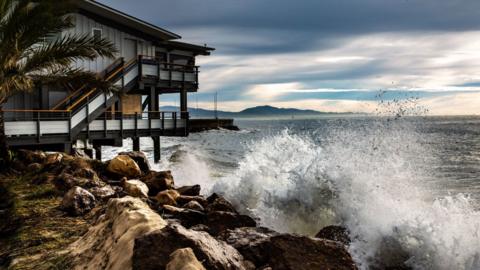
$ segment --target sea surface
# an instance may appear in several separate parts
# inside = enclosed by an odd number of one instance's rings
[[[480,117],[384,117],[334,116],[305,119],[260,119],[236,120],[241,132],[221,130],[192,134],[187,138],[162,138],[162,162],[154,168],[172,170],[177,185],[201,184],[205,194],[216,192],[223,194],[245,212],[258,218],[261,224],[283,232],[292,232],[312,236],[324,226],[333,224],[345,226],[350,230],[353,240],[350,251],[361,269],[382,269],[399,261],[408,260],[408,264],[416,269],[461,269],[480,270]],[[119,151],[131,148],[131,142],[127,140],[123,149],[104,148],[104,157],[109,158]],[[141,147],[151,157],[152,141],[142,138]]]

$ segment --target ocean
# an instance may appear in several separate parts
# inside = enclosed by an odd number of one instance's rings
[[[237,120],[236,124],[242,129],[238,132],[223,130],[192,134],[187,138],[162,138],[162,162],[154,168],[172,170],[177,185],[201,184],[205,195],[214,192],[221,193],[238,206],[242,211],[258,218],[260,224],[279,231],[313,236],[326,225],[342,225],[349,229],[353,241],[349,249],[360,269],[381,269],[404,260],[415,269],[461,269],[480,270],[480,117],[400,117],[326,116],[301,119],[259,119]],[[131,148],[131,142],[127,140],[123,149],[104,148],[104,158],[111,158],[116,152]],[[141,148],[152,158],[152,142],[148,139],[142,139]]]

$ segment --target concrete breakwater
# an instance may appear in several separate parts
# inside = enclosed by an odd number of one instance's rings
[[[222,129],[235,130],[239,130],[239,129],[234,123],[234,119],[190,119],[189,122],[189,126],[190,132],[199,132],[211,130]]]

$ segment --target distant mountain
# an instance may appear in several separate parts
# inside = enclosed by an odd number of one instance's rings
[[[312,110],[304,110],[292,108],[279,108],[271,106],[258,106],[256,107],[248,108],[239,112],[218,111],[217,114],[219,118],[231,118],[254,117],[261,117],[292,116],[311,116],[320,115],[337,114],[339,113],[323,112]],[[215,116],[215,112],[212,110],[201,109],[189,108],[190,116],[196,118],[211,118]],[[161,109],[163,111],[177,111],[180,109],[178,107],[170,106],[162,106]]]

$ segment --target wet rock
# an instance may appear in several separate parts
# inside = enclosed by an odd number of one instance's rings
[[[123,178],[121,182],[123,190],[126,193],[130,196],[145,199],[147,199],[149,190],[146,184],[139,180],[126,180],[126,178]]]
[[[192,186],[184,186],[176,189],[181,195],[190,196],[198,196],[200,195],[201,187],[200,185],[194,185]]]
[[[32,163],[27,166],[27,171],[31,173],[36,173],[40,172],[43,168],[43,166],[41,164],[37,163]]]
[[[119,155],[110,161],[107,167],[107,171],[111,173],[119,176],[126,177],[129,179],[140,177],[142,173],[139,166],[137,164],[133,159],[126,155]]]
[[[124,155],[128,156],[134,160],[136,162],[143,174],[147,174],[149,173],[151,169],[148,159],[144,153],[139,151],[132,151],[130,152],[123,152],[118,154],[120,155]]]
[[[238,228],[231,230],[227,230],[220,234],[217,238],[224,241],[239,251],[244,257],[246,259],[254,263],[258,267],[268,264],[268,257],[262,246],[265,242],[270,240],[270,237],[275,236],[280,234],[265,227],[245,227],[243,228]]]
[[[169,261],[169,255],[178,249],[187,248],[191,248],[199,261],[201,261],[206,269],[215,270],[238,270],[249,269],[241,254],[236,250],[222,241],[218,241],[205,232],[189,230],[178,224],[170,224],[164,228],[140,237],[135,240],[135,245],[133,259],[133,269],[142,270],[165,269]],[[155,254],[155,256],[147,255],[145,254]]]
[[[214,193],[209,197],[207,199],[208,206],[206,207],[206,211],[209,212],[219,211],[226,212],[237,213],[237,212],[233,205],[227,200],[221,196],[218,196],[220,195]]]
[[[199,262],[191,248],[186,248],[182,249],[179,249],[174,252],[170,255],[170,260],[166,267],[166,270],[205,270],[205,269],[201,263]]]
[[[85,214],[92,210],[95,206],[96,202],[94,195],[84,189],[80,187],[74,187],[67,192],[64,197],[61,204],[61,208],[65,211],[72,215],[77,216]]]
[[[209,231],[212,235],[217,235],[224,231],[228,229],[233,229],[243,227],[256,227],[256,222],[251,217],[230,212],[218,211],[213,212],[208,212],[207,217],[207,221],[206,225],[210,228]]]
[[[339,242],[343,244],[348,246],[351,242],[348,230],[345,228],[340,226],[336,226],[332,225],[333,226],[328,226],[324,228],[317,233],[315,237],[334,241]]]
[[[176,199],[179,197],[180,197],[180,195],[177,191],[173,190],[165,190],[158,193],[155,198],[157,202],[160,206],[166,205],[170,205],[174,206],[177,205]]]
[[[180,161],[187,155],[187,151],[183,150],[177,150],[170,156],[169,161],[173,163],[179,162]]]
[[[338,243],[333,241],[286,234],[269,237],[268,241],[262,242],[260,246],[266,256],[269,265],[272,269],[279,270],[320,270],[325,269],[348,270],[356,270],[357,268],[350,255],[344,245]]]
[[[89,179],[80,177],[76,177],[70,174],[67,173],[63,173],[59,175],[52,181],[57,189],[61,191],[67,191],[76,186],[82,187],[83,188],[103,187],[106,184],[97,179]]]
[[[195,201],[192,200],[187,203],[183,205],[183,208],[189,209],[201,212],[204,212],[205,210],[201,204],[199,202]]]
[[[388,236],[390,237],[384,237],[379,244],[379,247],[374,257],[375,259],[370,263],[373,265],[372,269],[377,269],[400,270],[407,270],[412,269],[404,264],[412,257],[409,253],[395,237]]]
[[[243,255],[245,259],[253,262],[258,269],[301,270],[346,269],[353,270],[357,269],[350,255],[344,245],[334,241],[287,234],[281,234],[266,228],[238,228],[234,230],[228,230],[219,235],[218,238],[224,241],[238,250]]]
[[[98,201],[107,201],[112,198],[116,197],[116,191],[109,185],[102,187],[95,187],[90,189],[90,191],[95,197]]]
[[[151,171],[143,177],[142,176],[141,180],[146,183],[150,190],[150,196],[154,196],[160,192],[169,189],[173,189],[174,187],[174,180],[171,171],[163,171],[159,172],[153,171]]]
[[[175,219],[179,221],[179,223],[186,227],[189,227],[204,223],[206,222],[206,215],[202,212],[189,209],[175,207],[168,205],[164,205],[160,210],[160,212],[164,218]]]
[[[73,269],[132,269],[132,258],[135,238],[162,228],[166,226],[166,222],[159,215],[149,208],[147,204],[137,198],[128,197],[117,199],[112,199],[108,202],[105,213],[97,219],[95,223],[83,237],[68,247],[67,251],[72,260]],[[140,256],[143,257],[157,257],[157,254],[148,251]],[[167,259],[171,252],[165,255]]]

